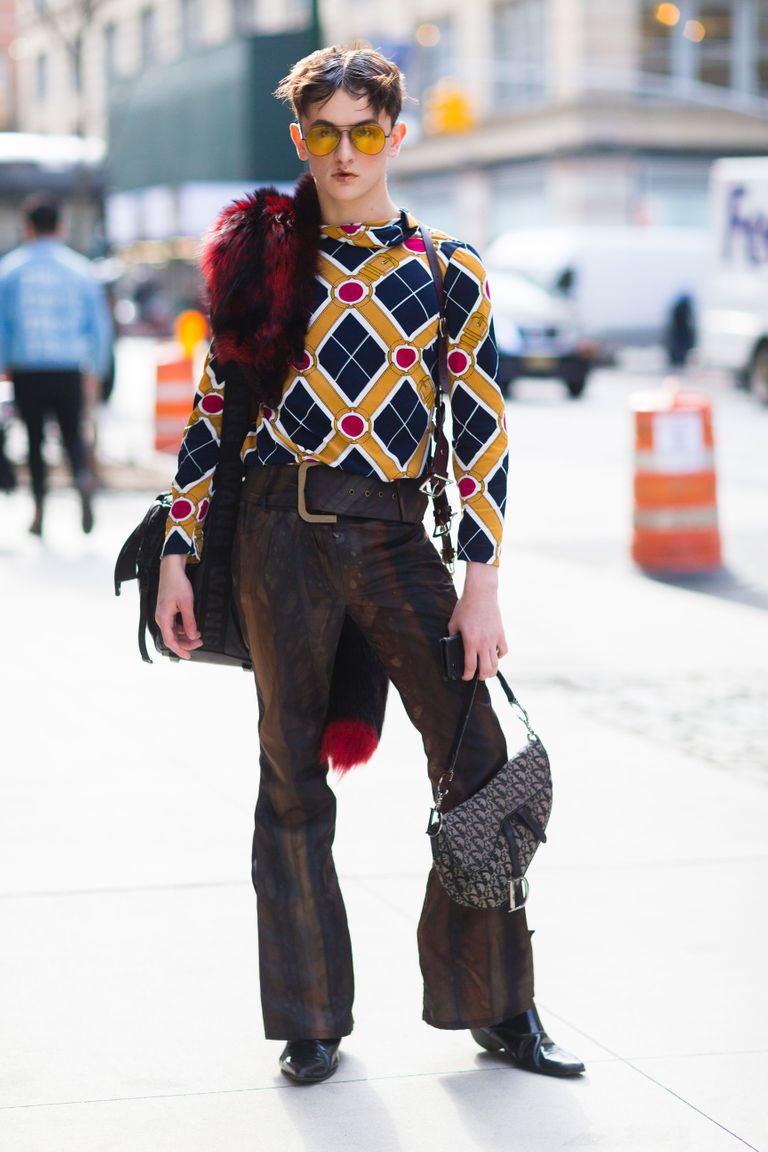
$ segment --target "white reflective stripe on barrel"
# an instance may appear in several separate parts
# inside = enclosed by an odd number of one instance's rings
[[[190,406],[194,398],[194,386],[191,381],[159,380],[157,383],[157,397],[159,401],[167,402],[172,400],[185,401],[189,402]]]
[[[679,529],[717,528],[717,510],[715,506],[703,507],[672,508],[651,510],[641,509],[636,509],[634,515],[634,524],[636,528],[641,529],[674,530]]]
[[[655,451],[635,451],[635,468],[637,472],[661,474],[665,475],[674,474],[694,474],[700,472],[714,471],[715,465],[714,450],[705,448],[702,452],[698,468],[685,468],[682,473],[676,468],[670,470]]]

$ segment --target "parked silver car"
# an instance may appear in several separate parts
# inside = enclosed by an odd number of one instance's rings
[[[589,374],[599,350],[597,343],[586,337],[579,327],[572,308],[568,301],[557,296],[520,274],[506,270],[490,269],[489,274],[496,337],[501,360],[502,391],[508,396],[512,383],[519,377],[559,378],[563,381],[571,398],[583,395]]]

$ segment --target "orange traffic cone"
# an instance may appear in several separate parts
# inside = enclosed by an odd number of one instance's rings
[[[193,407],[195,389],[193,358],[183,355],[178,344],[166,344],[159,347],[156,378],[155,425],[155,451],[178,453],[183,432]]]
[[[679,389],[671,379],[664,389],[636,395],[632,400],[635,417],[636,445],[635,449],[633,561],[641,567],[651,571],[682,574],[712,570],[721,566],[721,545],[718,525],[711,402],[701,394]]]

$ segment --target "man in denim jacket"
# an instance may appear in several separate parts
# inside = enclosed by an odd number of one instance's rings
[[[23,207],[24,243],[0,261],[0,370],[13,380],[16,408],[27,429],[31,483],[36,508],[30,531],[41,536],[46,488],[46,470],[43,456],[44,424],[47,413],[55,414],[81,501],[83,530],[89,533],[93,525],[92,497],[93,483],[81,426],[84,398],[96,399],[99,378],[106,373],[111,344],[111,323],[103,289],[95,277],[89,262],[66,246],[61,239],[59,206],[53,199],[41,194],[28,198]]]

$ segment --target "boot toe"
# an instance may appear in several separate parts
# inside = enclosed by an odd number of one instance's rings
[[[279,1059],[279,1066],[282,1073],[295,1083],[300,1084],[318,1083],[330,1077],[338,1068],[340,1039],[330,1039],[322,1040],[311,1039],[288,1042]]]
[[[517,1067],[540,1074],[564,1078],[579,1075],[585,1071],[585,1065],[579,1058],[565,1051],[554,1043],[543,1028],[536,1012],[534,1011],[493,1027],[472,1030],[472,1036],[480,1046],[488,1051],[501,1053],[509,1058]]]

